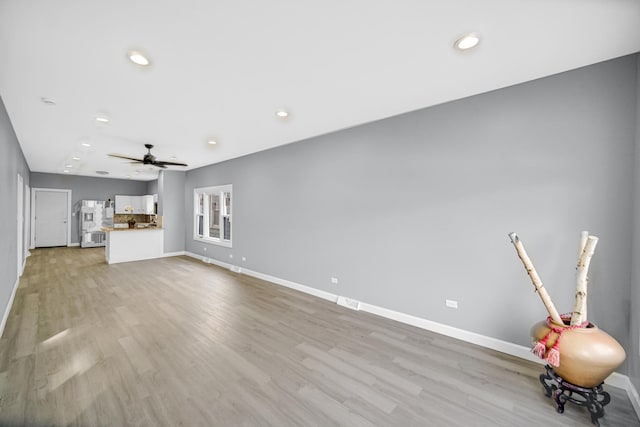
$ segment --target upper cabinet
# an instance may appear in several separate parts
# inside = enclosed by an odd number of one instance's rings
[[[115,198],[115,214],[132,214],[133,212],[132,196],[116,195]]]
[[[154,214],[154,204],[153,195],[136,196],[116,195],[115,198],[115,214],[145,214],[150,215]]]
[[[143,200],[143,205],[144,213],[148,215],[150,215],[155,214],[154,203],[154,196],[152,195],[144,195],[146,196],[142,196]]]

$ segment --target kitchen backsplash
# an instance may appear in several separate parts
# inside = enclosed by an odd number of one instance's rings
[[[137,223],[154,223],[157,217],[156,215],[134,214],[114,214],[114,223],[128,223],[131,218]]]

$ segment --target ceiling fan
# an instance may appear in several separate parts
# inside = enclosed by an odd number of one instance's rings
[[[161,168],[167,168],[167,166],[188,166],[187,164],[178,162],[173,162],[156,160],[155,156],[151,154],[152,144],[144,144],[148,151],[141,160],[139,159],[127,156],[116,154],[108,154],[108,156],[113,157],[131,160],[131,163],[140,163],[146,165],[150,165],[155,166]]]

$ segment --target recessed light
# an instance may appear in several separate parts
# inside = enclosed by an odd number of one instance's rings
[[[65,167],[66,168],[71,168],[74,166],[70,164],[66,164]]]
[[[144,54],[139,51],[135,50],[133,50],[128,52],[128,58],[134,63],[141,66],[145,66],[145,67],[150,65],[150,61]]]
[[[41,100],[44,104],[53,106],[56,105],[56,102],[52,99],[44,97],[41,97]]]
[[[479,36],[474,33],[469,33],[460,38],[455,42],[454,47],[459,50],[463,51],[471,49],[475,47],[479,44],[480,40]]]
[[[107,171],[99,170],[95,172],[96,174],[103,175],[107,175],[110,173]]]
[[[175,160],[178,158],[175,156],[170,156],[169,159],[171,160]]]
[[[72,157],[72,160],[75,161],[80,161],[80,158],[78,157]]]
[[[276,116],[283,119],[288,117],[289,115],[288,111],[282,108],[276,110]]]
[[[91,144],[87,142],[84,142],[80,144],[83,146],[86,147],[91,147]]]
[[[206,142],[210,145],[216,145],[217,143],[217,141],[213,139],[210,139]]]
[[[62,172],[67,173],[71,172],[70,171],[66,169]]]
[[[96,116],[95,120],[100,123],[106,124],[110,122],[110,120],[108,117],[101,115],[97,115],[99,116]]]

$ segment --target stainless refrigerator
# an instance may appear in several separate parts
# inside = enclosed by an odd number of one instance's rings
[[[80,242],[80,247],[92,247],[105,246],[106,233],[102,231],[102,227],[108,227],[113,226],[113,208],[110,201],[86,200],[82,200],[80,208],[79,228]]]

